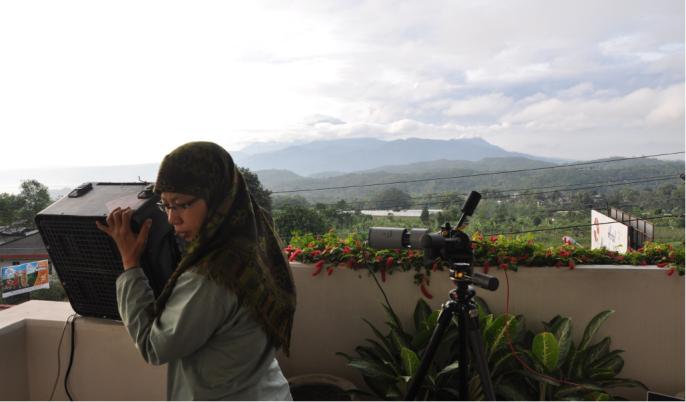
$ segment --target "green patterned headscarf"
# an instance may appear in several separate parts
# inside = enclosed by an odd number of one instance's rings
[[[155,313],[159,316],[179,276],[190,267],[197,267],[198,272],[236,294],[239,304],[249,309],[264,329],[275,347],[283,347],[285,354],[289,353],[290,338],[296,302],[295,288],[291,271],[269,217],[252,199],[243,177],[226,150],[211,142],[192,142],[180,146],[165,157],[160,166],[155,187],[156,193],[171,192],[193,195],[207,201],[208,214],[198,236],[186,246],[186,252],[155,303]]]

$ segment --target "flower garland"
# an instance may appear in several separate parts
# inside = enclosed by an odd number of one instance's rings
[[[684,246],[649,242],[642,247],[622,254],[604,249],[590,249],[569,243],[554,247],[547,247],[536,243],[529,237],[518,237],[492,236],[486,240],[478,231],[471,236],[474,255],[474,267],[482,266],[485,274],[492,268],[515,271],[521,266],[528,267],[537,267],[550,266],[560,268],[574,269],[577,264],[591,264],[602,265],[615,264],[643,266],[652,265],[665,269],[666,275],[684,275]],[[292,237],[290,244],[284,250],[290,261],[297,261],[315,265],[311,276],[316,276],[324,272],[328,275],[332,275],[336,269],[368,269],[380,275],[382,281],[386,282],[386,276],[396,271],[416,271],[414,280],[426,298],[432,298],[426,287],[429,283],[431,272],[447,270],[446,264],[438,258],[425,265],[422,250],[404,249],[373,249],[366,245],[358,234],[350,234],[344,240],[332,231],[324,235],[316,236],[310,234]]]

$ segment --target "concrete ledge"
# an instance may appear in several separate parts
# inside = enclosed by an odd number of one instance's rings
[[[570,317],[573,322],[573,333],[578,343],[589,320],[602,310],[611,309],[616,311],[604,324],[594,339],[594,343],[606,336],[612,336],[612,348],[624,350],[625,366],[620,376],[641,380],[654,391],[672,395],[684,390],[684,277],[666,276],[666,269],[648,266],[579,266],[575,269],[548,267],[523,267],[517,272],[505,272],[491,268],[489,273],[500,280],[500,288],[494,292],[477,288],[477,295],[485,299],[494,313],[505,313],[509,285],[509,313],[524,315],[528,329],[542,331],[541,321],[547,321],[558,314]],[[374,338],[373,333],[361,318],[366,318],[385,333],[385,313],[381,305],[385,300],[366,270],[354,271],[340,265],[330,276],[325,271],[312,278],[313,265],[292,263],[298,298],[290,359],[281,358],[282,366],[291,376],[316,372],[327,373],[351,379],[360,387],[364,384],[356,371],[346,366],[345,359],[334,355],[337,351],[353,354],[355,347],[364,343],[364,338]],[[389,274],[382,286],[405,328],[413,328],[412,315],[417,300],[423,296],[413,281],[414,272]],[[447,272],[434,272],[428,289],[434,297],[426,302],[438,310],[453,287]],[[627,389],[617,393],[630,399],[645,400],[644,390]]]

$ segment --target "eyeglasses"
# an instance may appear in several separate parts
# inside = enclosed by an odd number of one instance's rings
[[[182,203],[172,205],[168,205],[162,202],[158,202],[157,205],[161,211],[168,214],[170,212],[176,212],[188,210],[199,198],[197,197],[189,201]]]

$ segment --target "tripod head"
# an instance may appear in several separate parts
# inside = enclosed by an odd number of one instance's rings
[[[474,258],[471,240],[462,229],[468,221],[468,217],[472,215],[481,198],[481,194],[473,190],[461,208],[462,214],[454,228],[448,221],[437,233],[429,233],[429,229],[414,229],[410,230],[398,228],[373,227],[369,229],[368,243],[371,247],[379,249],[388,248],[422,248],[424,252],[424,264],[429,265],[439,258],[450,264],[450,277],[454,283],[463,282],[481,287],[492,291],[498,288],[498,279],[485,274],[474,273],[472,265]]]

